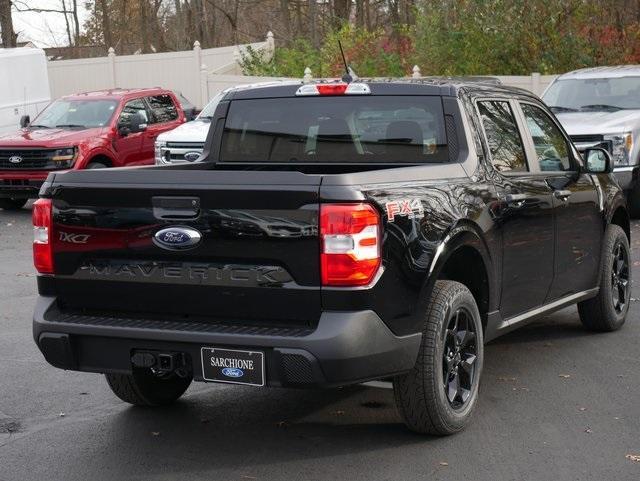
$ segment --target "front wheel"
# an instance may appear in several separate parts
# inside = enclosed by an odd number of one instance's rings
[[[9,210],[18,210],[22,208],[27,203],[28,199],[16,198],[0,198],[0,209]]]
[[[479,383],[483,364],[483,334],[480,316],[474,297],[465,285],[453,281],[436,281],[425,311],[425,325],[417,361],[412,371],[394,378],[394,393],[397,407],[406,425],[415,432],[442,435],[453,434],[463,429],[470,422],[477,403]]]
[[[156,374],[151,369],[133,368],[132,374],[105,374],[107,382],[114,394],[122,400],[134,405],[147,407],[167,405],[173,403],[182,396],[191,383],[191,377],[180,377],[174,373],[164,374]]]
[[[617,330],[624,324],[629,307],[631,294],[631,275],[629,242],[623,229],[616,225],[609,225],[605,233],[600,266],[600,287],[597,297],[578,303],[578,311],[583,324],[588,330],[605,332]]]

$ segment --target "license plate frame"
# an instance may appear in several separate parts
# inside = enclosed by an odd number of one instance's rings
[[[254,386],[259,387],[264,387],[266,383],[265,360],[264,352],[260,351],[222,348],[207,346],[202,346],[201,351],[202,374],[204,381]],[[249,374],[246,380],[240,380],[247,374]]]

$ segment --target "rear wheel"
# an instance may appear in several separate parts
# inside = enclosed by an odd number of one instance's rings
[[[182,396],[191,383],[192,377],[181,377],[173,373],[159,375],[154,373],[151,369],[134,368],[132,374],[128,375],[124,374],[105,374],[109,386],[115,395],[124,401],[137,406],[159,406],[171,404]]]
[[[622,228],[616,225],[609,225],[605,233],[600,269],[600,289],[597,297],[578,303],[578,310],[582,323],[587,329],[595,331],[613,331],[618,329],[624,324],[629,307],[631,291],[631,276],[629,243],[626,235]]]
[[[394,393],[397,407],[407,426],[415,432],[442,435],[452,434],[461,430],[470,422],[477,403],[479,382],[483,363],[483,334],[479,312],[474,298],[466,286],[454,281],[437,281],[426,309],[423,337],[415,367],[409,372],[394,379]]]
[[[22,208],[27,203],[28,199],[16,198],[0,198],[0,208],[6,210],[18,210]]]

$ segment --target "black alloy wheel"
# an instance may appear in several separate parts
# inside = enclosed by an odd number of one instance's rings
[[[469,399],[475,381],[477,353],[477,338],[473,320],[470,313],[466,309],[461,307],[455,311],[449,320],[445,333],[443,356],[443,377],[445,394],[451,407],[456,410],[463,408]]]
[[[624,245],[619,241],[614,245],[611,276],[611,284],[613,307],[617,314],[622,313],[629,299],[629,289],[630,285],[629,278],[629,265],[628,252]]]

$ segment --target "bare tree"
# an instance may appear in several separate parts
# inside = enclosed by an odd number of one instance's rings
[[[17,34],[14,32],[11,14],[11,7],[12,5],[11,0],[0,0],[0,25],[2,45],[6,48],[17,47]]]

